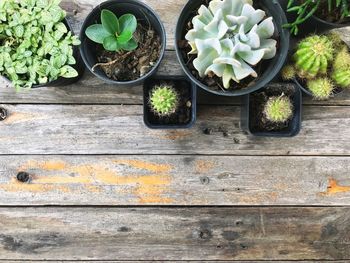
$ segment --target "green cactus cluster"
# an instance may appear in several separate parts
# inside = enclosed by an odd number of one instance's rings
[[[150,104],[153,111],[160,116],[164,116],[169,115],[176,112],[178,105],[178,95],[177,93],[172,86],[162,85],[160,86],[155,86],[152,90],[150,94]]]
[[[328,35],[312,35],[300,41],[293,56],[294,64],[292,65],[285,66],[281,73],[283,80],[290,80],[296,77],[298,77],[306,82],[308,90],[311,92],[316,100],[325,100],[331,97],[336,87],[346,89],[350,88],[350,53],[348,48],[341,39],[339,35],[335,33],[332,33]]]
[[[288,97],[283,94],[282,96],[278,96],[270,97],[265,105],[264,110],[264,114],[266,118],[270,121],[274,123],[282,123],[288,121],[293,115],[293,105],[289,97]]]

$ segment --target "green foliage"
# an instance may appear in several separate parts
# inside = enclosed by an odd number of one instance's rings
[[[192,48],[190,54],[197,54],[197,58],[194,60],[193,64],[201,77],[203,77],[214,74],[222,79],[224,88],[228,89],[232,80],[238,83],[249,76],[258,77],[257,72],[252,68],[264,59],[272,59],[276,54],[276,41],[272,39],[275,29],[272,17],[267,17],[265,11],[258,9],[254,9],[252,0],[211,0],[208,7],[202,5],[198,11],[198,15],[192,19],[193,29],[189,30],[185,37]]]
[[[344,88],[350,88],[350,68],[342,68],[344,69],[339,69],[335,70],[332,74],[332,79],[339,87]]]
[[[161,116],[168,115],[175,112],[178,106],[178,95],[176,91],[170,86],[155,86],[151,92],[150,100],[150,104],[154,112]]]
[[[296,71],[293,65],[288,65],[284,67],[281,72],[282,79],[286,81],[291,80],[296,77]]]
[[[343,88],[350,88],[350,54],[347,46],[343,45],[338,54],[337,54],[333,64],[333,71],[331,76],[333,81],[340,87]]]
[[[350,67],[350,54],[347,46],[343,45],[340,49],[340,51],[336,54],[335,59],[333,65],[334,70],[342,69]]]
[[[298,26],[303,23],[313,15],[314,15],[320,6],[322,2],[327,2],[328,6],[328,11],[331,13],[335,8],[341,8],[342,18],[350,17],[350,13],[349,0],[305,0],[301,1],[297,0],[289,0],[287,10],[289,12],[293,12],[297,13],[297,17],[295,21],[284,26],[290,28],[291,28],[291,32],[297,36],[299,30]]]
[[[104,9],[101,13],[101,18],[102,24],[95,24],[88,27],[85,32],[88,38],[93,41],[99,44],[102,44],[105,50],[119,52],[124,50],[129,51],[136,49],[138,45],[136,41],[133,37],[134,32],[136,31],[137,25],[137,20],[135,16],[131,14],[126,14],[122,16],[118,19],[114,13],[108,10]]]
[[[70,32],[68,32],[66,25],[62,22],[66,14],[59,6],[60,0],[2,0],[0,3],[0,74],[9,78],[13,83],[17,90],[24,88],[30,88],[36,84],[43,84],[58,79],[59,77],[72,78],[78,75],[77,71],[72,67],[76,62],[73,56],[73,46],[81,44],[79,39]]]
[[[283,95],[282,96],[269,98],[264,108],[264,113],[267,119],[272,122],[277,123],[282,123],[288,121],[293,115],[293,105],[291,101],[287,96]]]
[[[333,93],[335,87],[334,86],[332,82],[327,78],[316,78],[318,79],[309,80],[307,83],[307,87],[311,92],[316,100],[326,100],[330,98]]]
[[[322,36],[314,35],[308,37],[304,39],[299,43],[296,51],[293,57],[295,62],[295,66],[297,73],[301,78],[305,78],[309,79],[314,78],[319,75],[326,75],[328,67],[330,62],[334,61],[334,53],[333,42],[326,36]]]

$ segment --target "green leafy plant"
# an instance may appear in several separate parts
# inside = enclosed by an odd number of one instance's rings
[[[34,85],[39,84],[44,84],[50,81],[56,80],[60,77],[71,78],[78,76],[78,72],[69,65],[74,65],[76,61],[73,55],[73,47],[80,44],[79,39],[71,34],[63,22],[66,14],[59,6],[60,0],[8,0],[4,1],[0,1],[0,74],[10,79],[17,90],[24,88],[30,88]]]
[[[264,114],[267,119],[272,122],[277,123],[282,123],[288,121],[293,115],[293,105],[291,101],[288,97],[283,94],[282,96],[276,97],[270,97],[265,105],[264,110]]]
[[[253,1],[249,0],[212,0],[207,8],[204,4],[198,9],[198,15],[192,19],[193,29],[189,30],[185,37],[188,41],[193,50],[188,54],[197,54],[197,58],[192,62],[201,77],[211,75],[215,75],[222,78],[224,88],[229,89],[231,80],[238,83],[249,76],[258,77],[257,73],[252,67],[258,64],[261,60],[273,58],[276,54],[276,40],[272,39],[275,29],[273,22],[271,17],[266,18],[266,13],[262,10],[253,8]]]
[[[323,78],[318,78],[307,81],[307,87],[311,92],[312,93],[314,98],[318,100],[326,100],[330,98],[333,93],[335,87],[331,80],[325,77]]]
[[[135,50],[138,46],[137,42],[133,36],[137,28],[137,20],[135,16],[131,14],[124,14],[118,19],[116,15],[112,12],[108,10],[104,9],[101,13],[101,20],[102,24],[95,24],[88,27],[85,32],[88,38],[93,41],[99,44],[102,44],[105,50],[112,51],[120,52],[124,50],[128,51]]]
[[[165,85],[163,86],[157,86],[152,89],[150,96],[150,103],[152,110],[160,116],[169,115],[175,112],[178,106],[178,95],[174,88],[170,86]]]
[[[298,15],[295,21],[284,26],[290,28],[293,34],[297,35],[299,30],[299,25],[303,23],[313,15],[314,15],[319,8],[322,2],[327,3],[328,8],[328,12],[332,12],[336,8],[340,8],[341,16],[342,19],[350,16],[350,6],[348,0],[301,0],[303,1],[297,0],[289,0],[287,8],[287,12],[294,12]]]

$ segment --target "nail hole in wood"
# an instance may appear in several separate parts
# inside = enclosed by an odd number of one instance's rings
[[[210,180],[208,177],[201,177],[200,180],[201,183],[205,185],[209,184]]]
[[[19,172],[17,175],[17,180],[24,183],[29,181],[30,177],[30,175],[26,172]]]
[[[1,107],[0,108],[0,121],[2,121],[6,119],[8,115],[8,114],[7,110]]]

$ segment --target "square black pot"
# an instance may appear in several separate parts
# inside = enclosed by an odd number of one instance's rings
[[[143,87],[144,109],[144,122],[146,126],[152,129],[185,129],[189,128],[195,124],[196,118],[197,92],[196,85],[183,76],[158,76],[147,79],[144,83]],[[154,86],[164,84],[168,84],[166,83],[170,83],[173,85],[174,89],[178,91],[180,87],[184,87],[188,89],[189,97],[191,101],[191,106],[190,111],[187,122],[182,124],[178,123],[170,118],[164,117],[161,119],[152,111],[149,102],[150,92]],[[176,111],[175,115],[178,113]]]
[[[293,137],[300,133],[301,128],[302,118],[302,93],[299,87],[294,84],[288,83],[280,84],[273,84],[268,86],[263,89],[251,94],[247,95],[243,98],[244,102],[242,112],[242,122],[241,124],[242,128],[252,135],[260,137]],[[278,91],[283,91],[283,85],[287,89],[291,89],[292,93],[291,97],[294,107],[294,114],[293,118],[289,121],[288,126],[282,130],[276,130],[270,131],[257,128],[254,124],[253,110],[254,106],[252,98],[253,95],[260,93],[266,89],[278,89]]]

